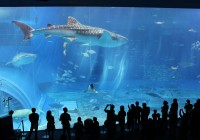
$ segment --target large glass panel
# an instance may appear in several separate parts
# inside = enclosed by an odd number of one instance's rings
[[[83,120],[89,117],[97,116],[101,126],[106,118],[106,115],[103,110],[108,103],[113,103],[117,114],[120,105],[125,105],[127,111],[127,105],[138,101],[141,103],[145,102],[151,107],[151,111],[156,108],[159,113],[164,99],[171,103],[173,98],[177,98],[180,109],[184,106],[186,99],[191,99],[192,103],[200,96],[200,75],[199,71],[200,63],[200,31],[199,20],[200,12],[198,9],[182,9],[138,8],[112,7],[11,7],[1,7],[0,12],[0,97],[1,101],[0,106],[0,114],[3,115],[8,113],[11,109],[15,111],[13,115],[14,124],[14,128],[20,128],[21,120],[24,120],[25,126],[25,130],[29,130],[30,124],[28,118],[32,107],[36,107],[40,117],[39,129],[46,129],[46,110],[52,110],[56,124],[56,128],[60,128],[61,124],[59,120],[59,115],[63,112],[62,107],[68,107],[72,120],[72,124],[76,121],[78,116],[82,116]],[[94,89],[88,88],[93,83]]]

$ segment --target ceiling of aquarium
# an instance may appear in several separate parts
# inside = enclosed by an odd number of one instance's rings
[[[200,75],[199,71],[200,65],[200,17],[200,11],[196,9],[150,8],[110,7],[1,7],[0,12],[0,96],[2,101],[0,105],[1,110],[0,114],[5,114],[10,109],[17,110],[15,116],[16,127],[20,122],[20,120],[26,118],[30,111],[31,107],[36,107],[42,118],[40,122],[40,129],[45,129],[45,112],[50,109],[54,111],[54,115],[58,117],[62,111],[62,107],[67,106],[75,122],[79,115],[86,118],[94,115],[99,116],[101,124],[105,118],[105,114],[102,113],[104,108],[107,103],[113,103],[117,106],[133,103],[137,100],[148,103],[153,109],[161,105],[163,99],[171,99],[175,97],[180,98],[179,101],[183,104],[186,98],[194,99],[198,95]],[[90,84],[94,85],[95,90],[87,89]],[[9,97],[13,98],[10,101],[6,100],[9,104],[4,101]],[[58,118],[57,121],[60,126]]]

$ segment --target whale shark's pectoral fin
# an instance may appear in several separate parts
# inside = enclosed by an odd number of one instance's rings
[[[102,35],[99,37],[99,41],[112,40],[112,38],[109,32],[108,31],[104,31]]]
[[[45,34],[45,37],[48,38],[52,37],[52,35],[50,34]]]
[[[77,38],[73,36],[66,36],[68,37],[64,37],[64,39],[69,41],[72,42],[76,40],[77,40]]]

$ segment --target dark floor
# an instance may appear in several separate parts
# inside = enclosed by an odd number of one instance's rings
[[[115,136],[113,137],[112,138],[107,136],[102,126],[101,129],[101,134],[99,140],[199,140],[200,138],[192,138],[189,133],[188,136],[189,137],[179,138],[179,135],[178,130],[175,136],[170,135],[168,130],[163,133],[165,134],[157,134],[153,139],[151,138],[144,138],[144,135],[140,132],[127,132],[126,130],[124,137],[120,137],[120,133],[121,132],[117,131]],[[55,129],[54,140],[67,140],[67,138],[60,137],[62,136],[62,131],[61,129],[57,129],[56,131]],[[47,135],[45,130],[42,130],[38,132],[38,140],[41,140],[48,139]],[[74,133],[72,130],[71,135],[71,140],[75,140]],[[82,140],[96,140],[96,137],[95,139],[93,138],[91,139],[85,138]],[[25,136],[23,137],[16,140],[24,140],[25,138]],[[34,140],[34,134],[33,132],[31,139],[32,140]],[[28,133],[29,132],[25,132],[25,135]]]

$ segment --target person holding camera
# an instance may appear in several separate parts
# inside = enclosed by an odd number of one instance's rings
[[[107,114],[107,118],[105,122],[105,125],[107,129],[107,132],[108,136],[113,136],[115,132],[116,117],[114,108],[116,107],[112,104],[107,104],[104,110]],[[109,111],[108,108],[107,110],[108,106],[110,106],[110,107]]]

